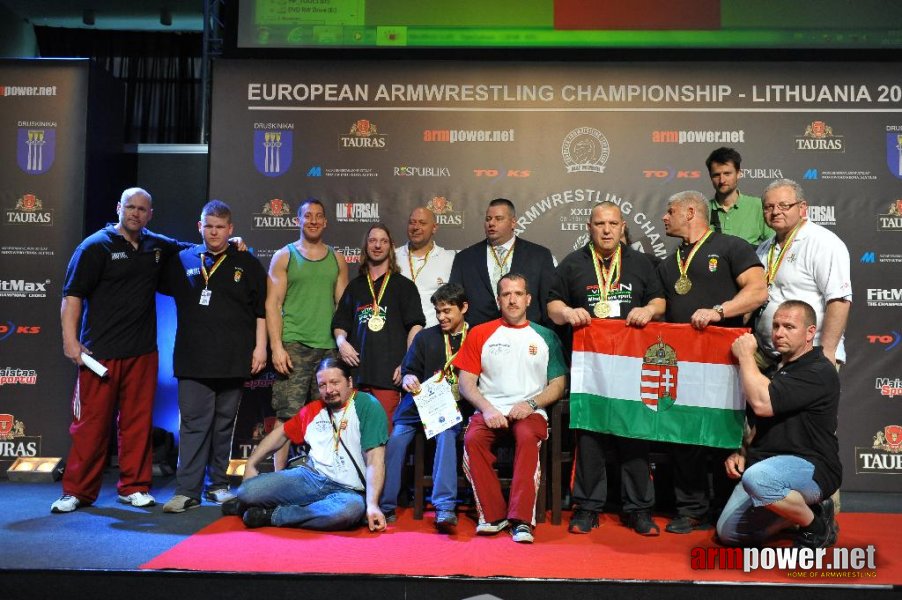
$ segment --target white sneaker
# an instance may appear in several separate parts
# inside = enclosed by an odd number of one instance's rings
[[[51,504],[51,513],[66,513],[75,511],[81,505],[81,501],[75,496],[65,494]]]
[[[147,507],[155,505],[155,499],[148,492],[135,492],[127,496],[118,495],[118,500],[120,503],[129,504],[135,507]]]
[[[204,493],[204,498],[206,500],[220,505],[238,496],[227,488],[216,488],[218,489],[208,490]]]
[[[490,535],[498,533],[508,527],[509,523],[505,518],[494,522],[481,522],[477,524],[476,531],[477,535]]]
[[[534,537],[532,532],[532,528],[529,524],[521,523],[511,530],[512,540],[518,543],[534,543]]]

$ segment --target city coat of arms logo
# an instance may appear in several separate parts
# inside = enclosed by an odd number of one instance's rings
[[[268,177],[278,177],[287,172],[291,165],[293,153],[293,130],[254,130],[254,162],[258,171]]]
[[[39,128],[19,127],[17,134],[17,164],[22,171],[31,175],[37,175],[45,173],[52,167],[55,158],[56,132],[55,128]]]

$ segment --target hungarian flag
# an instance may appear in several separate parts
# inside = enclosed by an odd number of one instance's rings
[[[737,448],[741,446],[745,407],[738,371],[731,350],[733,341],[748,330],[739,328],[708,327],[701,332],[688,324],[652,323],[643,328],[630,327],[619,319],[593,319],[590,325],[574,331],[571,383],[571,427],[634,438],[726,448]]]

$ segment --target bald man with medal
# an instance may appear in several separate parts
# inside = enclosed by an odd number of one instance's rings
[[[602,202],[592,209],[588,222],[589,244],[567,256],[557,268],[549,296],[547,311],[553,322],[560,326],[580,327],[588,325],[592,319],[622,319],[625,326],[642,327],[652,320],[662,318],[665,310],[664,291],[657,275],[654,261],[648,256],[620,242],[625,224],[620,208],[612,202]],[[576,534],[588,533],[599,524],[599,517],[607,498],[607,483],[605,446],[610,443],[616,446],[621,478],[623,504],[621,518],[625,525],[641,535],[658,535],[660,530],[650,517],[654,504],[654,490],[648,462],[649,442],[578,429],[576,461],[572,494],[574,509],[568,530]],[[579,423],[592,420],[576,416]]]
[[[700,331],[709,326],[730,327],[745,327],[745,317],[758,309],[768,299],[764,269],[752,246],[743,239],[714,231],[709,224],[710,203],[700,191],[684,191],[670,197],[663,219],[666,235],[680,239],[681,244],[657,267],[666,298],[665,322],[688,323]],[[667,448],[672,456],[677,514],[666,527],[667,532],[683,534],[693,530],[710,528],[732,487],[720,469],[715,469],[715,496],[713,504],[708,495],[707,455],[724,451],[705,447],[680,444],[667,444]],[[722,458],[714,456],[714,463],[722,464]]]

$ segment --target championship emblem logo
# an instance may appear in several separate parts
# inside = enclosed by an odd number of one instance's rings
[[[581,172],[590,172],[603,173],[610,154],[609,144],[603,133],[597,129],[589,127],[581,127],[571,131],[565,138],[562,145],[562,155],[568,173]]]
[[[677,389],[678,371],[676,351],[659,337],[658,341],[647,349],[642,362],[640,389],[640,397],[645,406],[655,411],[664,411],[670,408],[677,400]]]
[[[887,425],[883,431],[878,431],[874,438],[873,448],[882,450],[887,452],[896,453],[902,452],[902,426],[898,425]]]
[[[293,151],[293,130],[254,130],[254,162],[258,171],[268,177],[277,177],[283,175],[291,167]]]
[[[34,128],[20,127],[17,133],[17,162],[20,169],[26,173],[33,175],[38,175],[47,172],[53,165],[55,154],[56,130],[52,128]]]
[[[713,273],[717,271],[718,265],[718,261],[717,257],[711,257],[709,260],[708,265],[709,271]]]
[[[902,134],[893,132],[886,134],[886,151],[887,165],[891,173],[897,178],[902,179]]]

